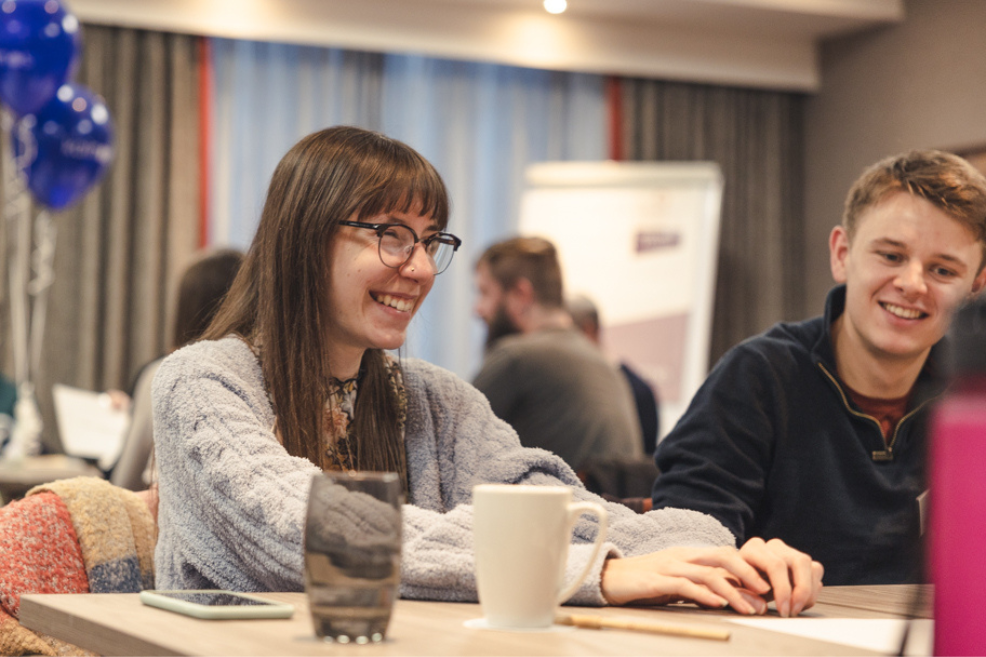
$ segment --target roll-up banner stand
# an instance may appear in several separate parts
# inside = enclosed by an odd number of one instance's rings
[[[716,273],[723,180],[718,165],[708,162],[560,162],[532,164],[526,171],[526,187],[521,202],[519,234],[544,236],[555,244],[561,257],[566,296],[581,294],[593,299],[600,311],[604,349],[611,358],[627,363],[659,390],[662,437],[674,426],[707,374]]]

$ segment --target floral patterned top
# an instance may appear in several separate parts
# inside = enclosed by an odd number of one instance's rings
[[[351,445],[356,439],[353,434],[352,427],[359,380],[359,376],[343,381],[333,379],[330,383],[330,393],[323,409],[325,430],[322,438],[323,470],[355,470],[354,455]],[[388,378],[398,401],[398,420],[400,433],[403,437],[407,411],[407,398],[399,363],[387,354]]]

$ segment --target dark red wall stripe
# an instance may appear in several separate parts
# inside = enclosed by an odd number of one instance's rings
[[[609,112],[609,156],[611,160],[619,161],[624,159],[623,148],[623,115],[621,85],[620,77],[610,76],[607,80],[607,101]]]
[[[209,242],[209,200],[211,121],[212,86],[212,63],[210,53],[210,42],[206,36],[199,39],[199,106],[200,132],[199,155],[200,159],[199,200],[199,248],[205,247]]]

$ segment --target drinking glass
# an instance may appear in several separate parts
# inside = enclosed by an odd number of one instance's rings
[[[306,517],[304,548],[304,569],[306,590],[316,634],[327,641],[362,644],[379,642],[384,639],[399,585],[401,546],[401,511],[403,496],[399,476],[393,473],[349,472],[329,472],[313,475]]]

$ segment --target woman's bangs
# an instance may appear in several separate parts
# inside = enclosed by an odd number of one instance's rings
[[[409,212],[419,204],[422,216],[431,216],[443,231],[447,226],[449,210],[447,191],[441,179],[433,169],[419,168],[413,171],[396,172],[369,197],[359,210],[359,219],[366,219],[387,212]]]

